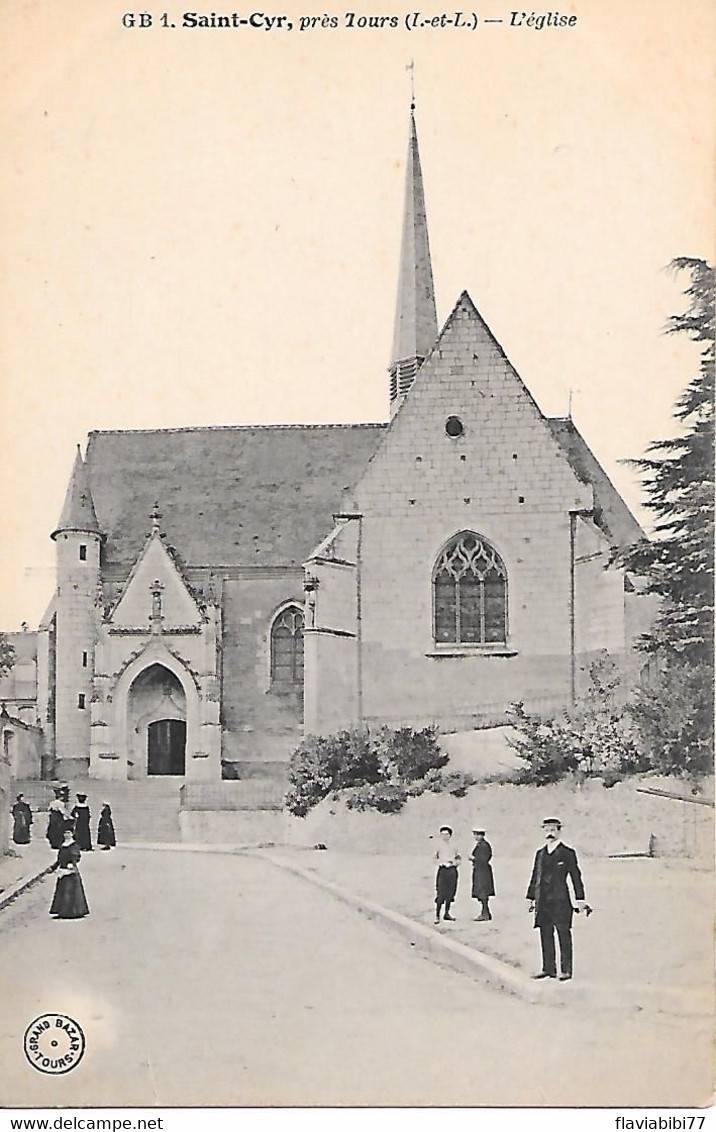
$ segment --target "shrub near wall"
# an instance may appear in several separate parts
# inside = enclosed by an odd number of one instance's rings
[[[430,727],[419,730],[407,727],[395,729],[384,727],[375,732],[367,730],[346,730],[330,736],[308,736],[292,755],[289,767],[289,790],[285,799],[289,812],[298,817],[304,817],[326,797],[341,795],[348,809],[396,813],[403,807],[408,798],[420,794],[424,789],[441,790],[445,784],[440,774],[449,757],[438,746],[436,728]],[[454,774],[446,785],[461,786],[463,781],[453,783]]]

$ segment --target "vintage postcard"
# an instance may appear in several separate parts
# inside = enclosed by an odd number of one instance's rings
[[[2,5],[2,503],[4,530],[0,593],[0,1102],[5,1110],[152,1110],[130,1127],[154,1127],[159,1111],[303,1106],[700,1109],[713,1095],[712,443],[713,439],[713,6],[704,0],[576,0],[557,10],[415,7],[404,4],[199,8],[89,0],[6,0]]]

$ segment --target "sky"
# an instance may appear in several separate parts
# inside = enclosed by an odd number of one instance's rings
[[[391,2],[356,11],[399,15],[398,28],[345,27],[346,7],[282,5],[270,10],[288,14],[293,30],[182,28],[183,7],[151,8],[152,28],[123,28],[125,6],[110,0],[0,0],[5,45],[0,84],[0,149],[5,159],[0,194],[0,254],[5,284],[0,313],[0,490],[4,530],[0,583],[0,628],[36,627],[53,592],[54,545],[48,537],[58,518],[76,448],[91,430],[225,424],[386,420],[410,95],[407,63],[414,61],[418,129],[440,325],[465,288],[545,413],[566,416],[571,396],[574,422],[641,520],[639,478],[620,461],[641,454],[651,439],[673,433],[672,403],[699,363],[695,345],[663,334],[665,320],[684,305],[684,283],[666,269],[675,255],[713,258],[713,80],[711,53],[716,12],[709,0],[584,0],[559,9],[578,16],[574,28],[512,28],[509,7],[494,0],[478,11],[477,30],[402,26],[408,7]],[[300,32],[299,16],[337,15],[339,27]],[[254,8],[199,8],[250,15]],[[161,27],[162,11],[177,28]]]

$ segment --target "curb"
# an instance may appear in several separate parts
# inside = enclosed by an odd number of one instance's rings
[[[0,893],[0,912],[17,897],[49,873],[54,866],[52,864],[44,867],[40,870],[25,877],[19,880],[7,890]]]
[[[116,849],[123,850],[132,850],[166,852],[179,852],[232,855],[260,849],[255,843],[220,843],[164,842],[134,842],[124,842]]]
[[[423,953],[444,965],[532,1003],[555,1003],[555,999],[542,984],[536,984],[527,976],[491,955],[446,937],[433,929],[359,895],[313,872],[306,870],[277,854],[248,849],[243,851],[246,855],[256,857],[304,879],[328,892],[360,913],[394,931]]]

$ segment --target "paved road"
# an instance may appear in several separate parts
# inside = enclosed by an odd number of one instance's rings
[[[120,850],[84,856],[82,868],[92,915],[81,921],[53,921],[47,914],[54,881],[45,880],[0,915],[0,980],[3,986],[0,1026],[0,1102],[6,1106],[347,1104],[690,1105],[708,1100],[708,1041],[700,1024],[674,1018],[655,1025],[634,1014],[607,1012],[585,1016],[579,1009],[528,1005],[438,966],[310,884],[250,857]],[[84,1027],[88,1049],[80,1066],[65,1076],[46,1077],[27,1065],[20,1046],[27,1023],[44,1011],[66,1012]]]

